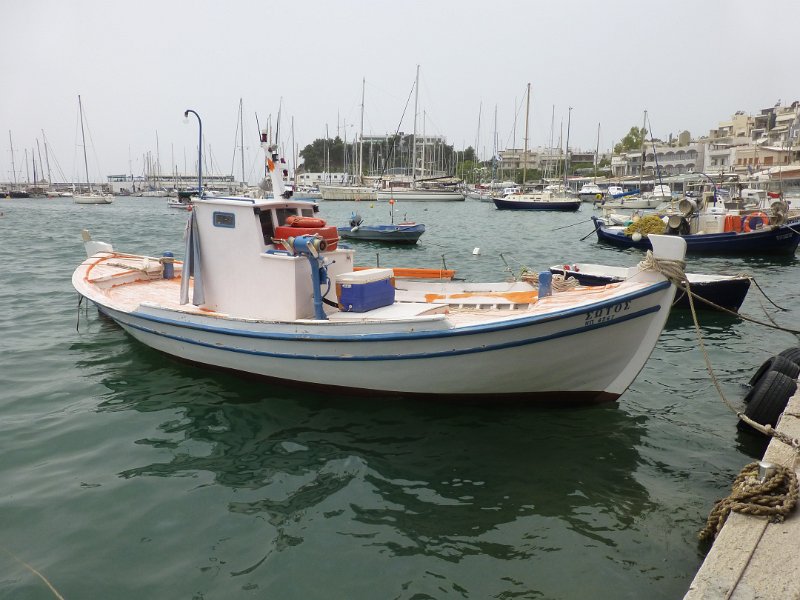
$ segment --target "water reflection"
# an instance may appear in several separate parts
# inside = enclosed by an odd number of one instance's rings
[[[334,521],[337,533],[366,548],[378,548],[397,556],[423,554],[454,562],[474,553],[505,559],[564,549],[563,528],[577,534],[586,542],[614,548],[617,533],[633,527],[642,514],[656,507],[636,477],[644,419],[631,417],[615,405],[562,409],[439,405],[416,402],[368,400],[345,397],[327,398],[181,365],[135,343],[124,344],[101,378],[110,393],[97,409],[107,411],[165,412],[158,434],[135,442],[170,451],[170,459],[122,471],[120,477],[179,477],[198,472],[212,472],[216,484],[232,490],[251,490],[246,501],[231,500],[226,508],[233,514],[261,515],[278,530],[275,550],[301,544],[305,529],[320,519]],[[509,525],[522,528],[507,541],[496,533]]]

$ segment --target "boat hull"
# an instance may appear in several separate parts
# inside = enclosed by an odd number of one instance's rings
[[[112,196],[95,194],[75,194],[73,197],[73,202],[76,204],[111,204],[113,200]]]
[[[635,197],[628,199],[623,198],[617,199],[595,201],[596,206],[606,209],[629,209],[633,210],[646,209],[650,209],[658,207],[662,202],[670,200],[668,198],[658,197],[641,198]]]
[[[464,201],[465,197],[461,192],[432,190],[428,191],[424,190],[379,190],[376,198],[380,201],[386,201],[393,200],[409,202],[435,201],[439,202],[448,201]]]
[[[360,186],[319,186],[320,196],[324,201],[372,201],[376,200],[376,193],[373,188]]]
[[[687,242],[687,253],[699,254],[742,255],[794,255],[800,241],[800,223],[795,223],[761,229],[745,233],[729,232],[714,234],[695,234],[680,236]],[[651,244],[646,236],[637,242],[623,233],[624,228],[609,228],[602,220],[592,216],[598,241],[625,248],[651,249]]]
[[[561,211],[567,212],[579,210],[581,203],[580,199],[559,201],[561,200],[514,200],[503,198],[493,198],[496,208],[503,210],[538,210]]]
[[[161,352],[195,363],[260,376],[302,386],[332,388],[343,392],[481,400],[488,401],[507,399],[552,402],[596,402],[613,400],[623,393],[643,367],[665,323],[674,294],[674,287],[663,281],[601,301],[553,313],[510,318],[468,327],[452,327],[441,316],[406,323],[313,321],[280,323],[191,315],[144,305],[131,312],[116,310],[99,295],[83,288],[77,276],[72,279],[77,289],[136,339]]]
[[[748,276],[722,277],[695,277],[691,274],[687,273],[691,291],[697,295],[714,304],[730,311],[738,312],[749,290],[751,280]],[[556,267],[550,267],[551,273],[574,278],[582,285],[589,286],[600,286],[622,281],[619,277],[594,273],[585,273],[578,271]],[[683,290],[679,290],[673,302],[673,309],[690,309],[688,296]],[[699,310],[716,310],[715,307],[695,298],[694,307]]]
[[[390,243],[399,244],[415,244],[425,231],[425,226],[421,224],[411,225],[412,226],[392,225],[360,226],[356,229],[349,227],[337,227],[339,238]]]

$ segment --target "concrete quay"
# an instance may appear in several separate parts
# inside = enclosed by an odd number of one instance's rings
[[[683,600],[729,599],[734,600],[757,600],[800,599],[800,507],[796,507],[782,523],[770,523],[767,518],[731,512]],[[799,474],[800,460],[797,453],[787,445],[773,438],[763,457],[764,461],[789,467]],[[800,390],[790,399],[776,429],[793,438],[800,438]]]

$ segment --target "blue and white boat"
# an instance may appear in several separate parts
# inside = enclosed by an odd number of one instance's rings
[[[786,211],[775,212],[772,217],[761,211],[754,211],[746,214],[730,213],[723,208],[712,208],[700,214],[671,215],[662,217],[667,221],[665,232],[685,240],[688,254],[749,255],[794,255],[800,241],[800,220],[786,221]],[[592,216],[598,241],[625,248],[652,249],[650,237],[632,232],[627,226],[611,224],[609,220]]]
[[[729,275],[718,275],[694,273],[685,273],[691,292],[708,302],[695,298],[694,303],[696,309],[705,310],[715,310],[717,306],[730,311],[737,312],[744,301],[750,286],[751,278],[745,274]],[[622,281],[638,276],[640,272],[639,267],[623,267],[584,263],[557,265],[549,267],[552,274],[575,279],[582,285],[590,286],[605,285]],[[677,293],[672,308],[690,309],[688,293],[682,290]]]
[[[163,353],[204,366],[222,368],[312,388],[377,395],[468,398],[492,402],[511,398],[552,402],[615,400],[627,389],[647,361],[667,318],[676,288],[656,270],[611,286],[578,288],[550,293],[545,276],[537,289],[526,282],[474,283],[392,281],[390,269],[354,270],[354,249],[341,247],[326,234],[286,227],[288,217],[313,221],[313,207],[309,203],[280,197],[282,178],[271,171],[277,198],[197,197],[189,217],[184,261],[124,253],[100,242],[86,240],[87,259],[78,266],[71,279],[76,290],[135,339]],[[657,259],[681,261],[686,245],[679,237],[652,237]]]
[[[399,244],[416,244],[420,237],[425,231],[425,225],[412,222],[407,222],[373,225],[367,225],[363,223],[363,218],[355,213],[351,216],[349,226],[342,226],[337,228],[338,234],[340,238],[355,240],[361,240]]]

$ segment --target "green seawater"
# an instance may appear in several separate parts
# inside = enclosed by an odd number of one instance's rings
[[[79,206],[66,199],[0,200],[0,599],[35,600],[56,597],[24,563],[37,570],[65,599],[426,599],[430,598],[669,599],[683,596],[707,550],[695,538],[716,499],[727,495],[734,476],[766,447],[762,438],[736,431],[736,419],[719,398],[706,371],[689,315],[673,313],[645,369],[617,403],[560,409],[518,405],[498,407],[350,397],[302,391],[179,362],[141,345],[92,308],[79,310],[70,275],[84,257],[79,231],[84,228],[121,251],[157,255],[168,249],[182,257],[186,213],[168,208],[162,198],[116,198],[111,206]],[[502,212],[485,202],[398,205],[395,217],[426,223],[427,231],[415,248],[357,244],[356,264],[455,268],[458,276],[475,281],[504,279],[506,264],[541,270],[553,264],[585,261],[632,266],[643,254],[600,246],[592,235],[589,205],[574,214]],[[725,393],[739,404],[751,373],[770,355],[799,343],[796,337],[722,315],[701,314],[702,332]],[[781,324],[797,326],[798,263],[796,259],[690,258],[689,271],[753,275],[773,301],[789,310],[770,314]],[[356,209],[369,224],[389,221],[387,204],[322,202],[320,215],[341,226]],[[742,311],[763,319],[764,299],[752,287]]]

